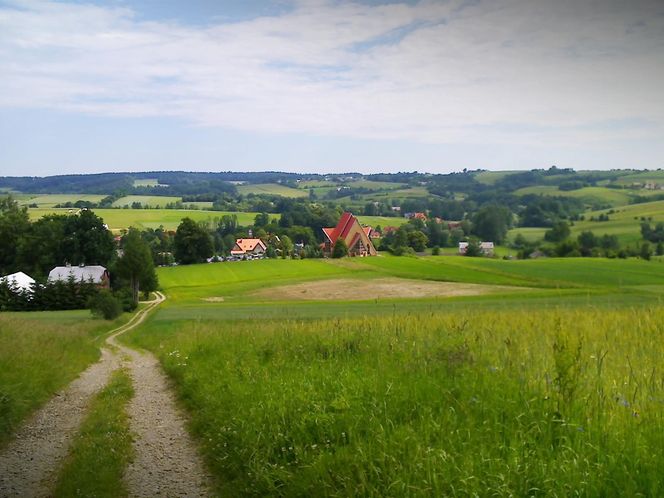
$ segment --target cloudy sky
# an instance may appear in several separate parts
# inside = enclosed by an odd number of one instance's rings
[[[464,169],[527,169],[554,165],[579,169],[664,167],[664,0],[274,0],[152,0],[76,1],[0,0],[0,175],[39,175],[75,172],[161,170],[277,170],[306,172],[411,170],[443,172]]]

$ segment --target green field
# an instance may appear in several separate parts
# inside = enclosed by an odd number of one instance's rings
[[[630,185],[635,182],[642,183],[650,182],[654,182],[660,185],[664,184],[664,171],[660,169],[656,171],[647,171],[637,172],[619,177],[616,181],[617,184],[622,185]]]
[[[148,206],[156,208],[162,208],[170,203],[175,203],[182,200],[182,197],[168,196],[153,196],[133,195],[129,195],[120,198],[113,203],[113,207],[117,207],[121,208],[127,206],[131,207],[132,203],[138,202],[143,206],[149,205]]]
[[[92,319],[89,310],[73,311],[19,313],[0,312],[0,446],[5,442],[7,437],[25,417],[75,378],[78,374],[99,357],[98,346],[104,333],[126,320],[126,316],[111,323]]]
[[[361,224],[370,226],[375,227],[380,226],[383,228],[387,226],[394,226],[398,227],[408,222],[408,219],[401,217],[391,217],[371,216],[367,216],[361,215],[357,217]]]
[[[484,171],[475,175],[474,178],[479,182],[488,185],[494,185],[496,182],[516,173],[519,173],[519,171]]]
[[[637,195],[645,196],[654,195],[656,191],[646,190],[612,189],[604,187],[585,187],[580,189],[569,191],[564,191],[560,190],[555,186],[535,186],[519,189],[514,193],[518,195],[526,195],[530,194],[550,196],[567,197],[576,198],[590,206],[600,204],[604,204],[612,206],[621,206],[629,204],[630,200]]]
[[[134,188],[135,187],[153,187],[158,186],[160,185],[158,181],[158,179],[152,179],[135,179],[133,183]]]
[[[111,230],[119,230],[131,227],[156,229],[162,226],[166,229],[175,230],[184,217],[189,217],[197,221],[211,221],[224,215],[236,215],[241,225],[252,225],[257,213],[192,210],[148,209],[94,209],[95,214],[102,217]],[[68,209],[30,209],[29,213],[32,220],[38,219],[45,215],[54,213],[67,214]]]
[[[609,221],[600,222],[588,220],[593,216],[596,220],[600,214],[607,213],[609,210],[592,211],[584,213],[585,220],[575,222],[571,229],[572,236],[576,236],[583,231],[591,231],[596,235],[600,236],[605,234],[617,236],[622,244],[636,245],[641,239],[640,226],[641,218],[650,219],[650,223],[664,222],[664,200],[652,202],[622,206],[614,210],[615,212],[609,215]],[[543,238],[546,228],[517,228],[510,231],[508,235],[511,239],[520,233],[530,240],[535,240]]]
[[[521,495],[568,495],[572,491],[587,495],[659,495],[664,451],[663,383],[659,382],[659,359],[664,350],[664,261],[565,258],[526,261],[455,257],[381,257],[339,260],[270,260],[160,268],[159,278],[168,300],[146,325],[126,339],[157,354],[192,418],[192,426],[223,496],[308,496],[322,493],[328,496],[371,496]],[[484,296],[394,299],[301,301],[284,298],[284,285],[324,280],[326,287],[343,278],[349,287],[387,277],[504,286],[499,293]]]
[[[47,208],[55,206],[55,205],[70,202],[74,203],[77,201],[86,201],[94,203],[98,203],[105,197],[104,195],[84,194],[45,194],[41,195],[25,194],[19,197],[15,197],[21,205],[36,204],[41,208]]]
[[[239,193],[244,195],[251,194],[261,195],[259,194],[277,195],[290,198],[307,197],[309,192],[274,183],[269,184],[249,184],[239,185],[236,187]]]

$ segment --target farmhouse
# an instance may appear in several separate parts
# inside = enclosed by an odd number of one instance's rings
[[[87,266],[83,265],[75,266],[67,265],[53,268],[49,273],[48,279],[50,282],[63,281],[68,281],[71,277],[76,282],[91,282],[102,288],[110,288],[110,277],[106,268],[99,265],[95,265]]]
[[[479,247],[481,253],[485,256],[494,256],[494,242],[480,242]],[[459,242],[459,254],[465,255],[468,249],[469,242]]]
[[[348,254],[351,256],[375,256],[377,252],[369,236],[371,232],[371,227],[362,227],[356,217],[349,212],[344,212],[339,221],[336,227],[322,228],[326,239],[322,247],[324,254],[330,255],[336,243],[339,239],[344,240],[348,248]]]
[[[35,280],[26,274],[22,272],[18,272],[0,278],[0,282],[5,283],[19,291],[26,292],[32,292],[32,287],[35,283]]]
[[[231,251],[231,256],[246,256],[244,255],[262,256],[266,252],[267,246],[263,243],[261,239],[255,238],[247,238],[245,239],[237,239],[234,246]]]

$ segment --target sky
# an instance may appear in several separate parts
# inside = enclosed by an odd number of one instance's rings
[[[443,173],[467,168],[495,170],[570,167],[577,169],[664,168],[664,0],[189,0],[128,0],[92,1],[0,0],[0,174],[13,176],[120,171],[176,170],[201,171],[385,172],[412,171]]]

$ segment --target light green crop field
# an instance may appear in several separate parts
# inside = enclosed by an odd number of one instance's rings
[[[443,309],[356,318],[313,319],[250,317],[244,320],[152,320],[127,339],[157,354],[192,418],[191,427],[218,482],[219,496],[570,496],[660,496],[664,491],[660,473],[664,463],[664,389],[661,360],[664,349],[664,307],[649,308],[528,310],[483,311],[471,307],[450,313]]]
[[[158,186],[160,185],[157,179],[135,179],[133,183],[134,188],[135,187],[151,187]]]
[[[357,217],[361,224],[370,226],[375,227],[380,225],[382,227],[390,226],[394,226],[398,227],[408,222],[407,218],[399,217],[392,217],[370,216],[359,215]]]
[[[104,333],[127,320],[126,315],[113,323],[92,319],[89,310],[75,311],[15,313],[6,312],[0,313],[0,447],[21,421],[63,387],[73,380],[78,374],[99,357],[99,342]]]
[[[400,183],[366,180],[360,180],[356,181],[350,182],[346,184],[352,187],[369,189],[374,190],[396,190],[400,189],[404,187],[404,185]]]
[[[571,236],[576,236],[583,231],[591,231],[596,235],[600,236],[605,234],[617,236],[622,244],[628,244],[633,245],[642,240],[640,230],[641,218],[648,220],[652,224],[659,222],[664,222],[664,201],[651,202],[622,206],[616,209],[614,213],[608,215],[609,221],[600,222],[596,221],[589,221],[590,217],[598,218],[600,214],[609,212],[606,210],[584,212],[585,220],[576,222],[571,228]],[[532,240],[542,239],[546,230],[545,228],[517,228],[510,231],[508,235],[512,239],[519,233],[523,234],[527,239]]]
[[[191,210],[151,209],[94,209],[95,214],[102,217],[111,230],[119,230],[131,227],[156,229],[162,226],[166,229],[175,230],[183,218],[189,217],[197,221],[211,222],[216,218],[226,215],[237,215],[239,224],[244,225],[253,224],[255,217],[258,213]],[[38,219],[45,215],[54,213],[67,214],[67,209],[32,209],[28,211],[32,220]]]
[[[250,194],[261,194],[278,195],[284,197],[295,198],[308,196],[308,192],[275,183],[271,183],[267,184],[249,184],[239,185],[236,187],[239,193],[245,195]]]
[[[625,185],[629,185],[635,182],[642,183],[650,182],[654,182],[660,185],[664,184],[664,170],[658,170],[656,171],[645,171],[622,176],[616,180],[617,184]]]
[[[143,206],[147,205],[151,207],[157,207],[155,208],[163,207],[170,203],[174,203],[182,200],[182,197],[170,196],[152,196],[132,195],[128,195],[117,200],[113,203],[113,207],[118,207],[131,206],[135,202],[139,202]]]
[[[580,189],[569,191],[564,191],[560,190],[555,186],[536,186],[519,189],[515,193],[518,195],[525,195],[529,194],[564,197],[570,197],[579,199],[589,205],[600,203],[607,204],[613,206],[621,206],[629,204],[629,201],[637,195],[647,196],[656,194],[656,191],[646,190],[612,189],[604,187],[585,187]]]
[[[479,182],[488,185],[494,185],[497,181],[501,180],[506,177],[519,172],[520,171],[485,171],[475,175],[475,179]]]
[[[26,194],[18,199],[20,205],[36,204],[41,208],[45,208],[52,207],[58,204],[62,204],[67,202],[86,201],[96,203],[101,201],[105,197],[104,195],[84,194],[46,194],[40,195]]]

